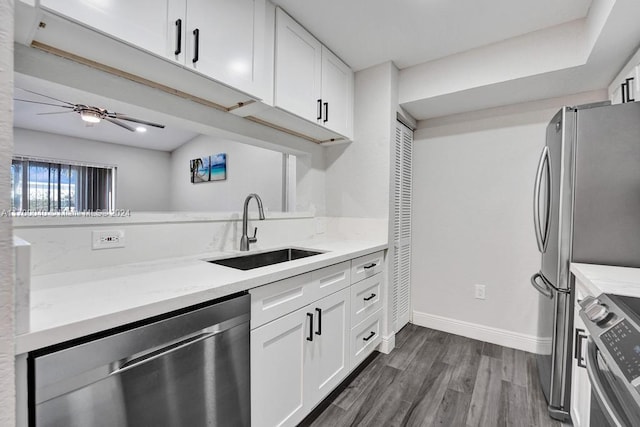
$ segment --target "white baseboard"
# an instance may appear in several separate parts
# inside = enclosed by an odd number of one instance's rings
[[[441,316],[413,311],[413,323],[417,325],[434,329],[478,340],[533,353],[543,354],[551,352],[551,340],[534,336],[468,322]]]
[[[395,333],[392,333],[392,334],[386,337],[383,336],[380,344],[378,350],[383,353],[385,354],[389,354],[395,347]]]

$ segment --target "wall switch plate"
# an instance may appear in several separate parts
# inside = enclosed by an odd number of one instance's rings
[[[475,298],[478,299],[485,299],[485,285],[476,284],[475,287]]]
[[[105,230],[101,231],[92,231],[92,249],[96,250],[114,248],[118,248],[125,247],[125,235],[124,230]]]

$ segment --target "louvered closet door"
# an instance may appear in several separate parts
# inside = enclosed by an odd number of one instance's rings
[[[394,187],[394,223],[393,280],[393,319],[396,332],[410,321],[411,244],[412,177],[412,153],[413,131],[401,123],[397,121],[395,144]]]

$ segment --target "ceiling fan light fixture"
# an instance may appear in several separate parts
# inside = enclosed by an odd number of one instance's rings
[[[139,133],[143,133],[147,131],[147,128],[146,128],[142,126],[138,126],[137,128],[136,126],[136,131]]]
[[[101,119],[99,114],[93,111],[88,110],[84,110],[80,112],[80,113],[82,120],[88,123],[94,124],[98,123],[102,120]]]

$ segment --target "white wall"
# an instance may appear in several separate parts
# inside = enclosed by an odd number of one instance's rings
[[[605,90],[575,96],[507,107],[419,122],[419,129],[415,132],[413,205],[412,308],[415,323],[445,329],[477,338],[532,351],[536,349],[537,335],[538,294],[529,283],[529,277],[539,269],[540,257],[535,242],[532,219],[532,197],[535,171],[541,150],[545,143],[545,131],[547,123],[562,105],[573,105],[607,99]],[[474,299],[474,284],[486,285],[486,300]]]
[[[132,213],[131,217],[119,218],[14,218],[14,233],[31,244],[31,270],[33,276],[77,270],[96,268],[175,257],[212,254],[221,252],[238,251],[242,228],[239,213],[213,214],[209,212],[201,214],[189,213]],[[308,215],[280,214],[270,213],[266,220],[260,221],[250,215],[249,227],[258,227],[258,242],[252,245],[252,251],[313,238],[315,232],[314,219]],[[105,250],[91,250],[92,231],[121,230],[125,233],[125,247]]]
[[[334,217],[325,223],[329,234],[340,234],[364,239],[371,238],[388,240],[390,199],[390,189],[392,141],[395,133],[396,113],[398,102],[398,70],[391,61],[355,73],[354,98],[354,141],[348,144],[326,147],[326,192],[327,216]],[[382,351],[389,351],[394,347],[392,319],[390,318],[392,298],[387,285],[384,300],[385,307],[382,332],[383,340]],[[387,265],[387,283],[391,272]]]
[[[15,424],[15,388],[14,365],[14,311],[13,307],[14,291],[13,283],[12,232],[10,218],[2,216],[0,220],[0,426],[11,426]],[[10,180],[9,174],[11,161],[13,138],[12,134],[13,60],[13,0],[0,0],[0,165],[0,194],[9,194],[10,190],[9,186]],[[0,210],[10,210],[10,197],[0,197]]]
[[[327,192],[326,183],[326,157],[325,148],[315,144],[307,154],[296,154],[296,211],[312,212],[318,215],[325,215],[327,210],[326,205],[327,204],[326,197]]]
[[[353,143],[327,147],[326,155],[327,161],[326,191],[327,207],[327,215],[335,217],[376,218],[389,218],[390,145],[395,127],[395,118],[397,102],[393,103],[393,95],[397,90],[397,69],[390,61],[383,64],[355,73],[355,90],[354,139]]]
[[[152,150],[77,138],[25,129],[15,128],[14,133],[15,145],[14,154],[64,160],[71,160],[113,165],[117,165],[116,208],[121,209],[129,209],[133,211],[167,211],[170,207],[168,187],[171,180],[170,172],[170,153],[162,151]]]
[[[246,196],[251,193],[257,193],[261,198],[265,208],[271,211],[282,211],[283,171],[283,153],[207,135],[199,135],[172,152],[171,156],[170,177],[171,211],[241,211]],[[194,184],[190,182],[190,160],[219,153],[227,153],[227,180]],[[253,210],[258,206],[251,202],[250,209]]]

